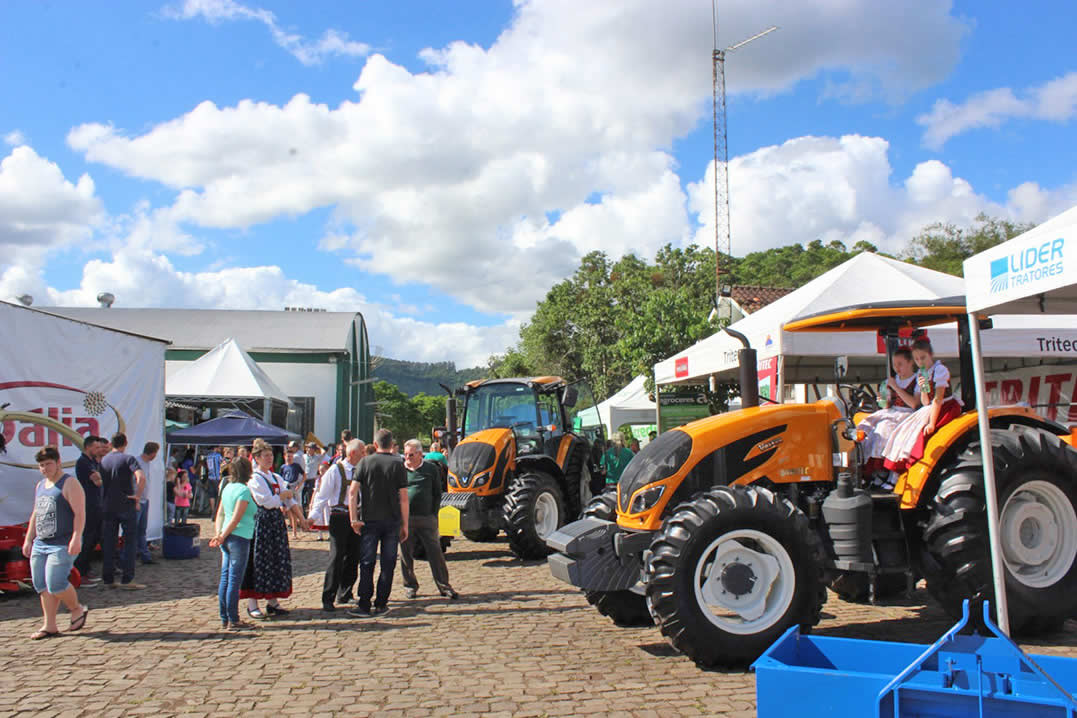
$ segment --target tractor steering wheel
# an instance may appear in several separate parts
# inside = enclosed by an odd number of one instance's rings
[[[839,384],[839,393],[843,390],[847,391],[848,397],[846,400],[848,407],[849,418],[860,412],[873,412],[878,410],[878,397],[872,386],[868,384],[862,383],[858,385],[844,384]]]

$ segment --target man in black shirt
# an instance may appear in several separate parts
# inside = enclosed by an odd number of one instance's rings
[[[101,581],[91,575],[91,554],[101,537],[102,519],[102,479],[99,459],[108,452],[109,443],[106,439],[89,434],[83,440],[83,452],[76,462],[75,470],[76,476],[83,489],[85,497],[85,524],[83,538],[82,550],[73,565],[80,571],[82,586],[93,586]]]
[[[390,431],[381,428],[375,435],[376,453],[362,459],[356,471],[357,480],[353,480],[348,493],[349,515],[352,529],[360,535],[360,574],[357,595],[357,609],[348,613],[358,617],[380,616],[388,612],[387,602],[390,594],[400,541],[406,540],[409,515],[407,477],[401,457],[392,453],[393,437]],[[380,554],[380,567],[373,607],[370,600],[374,592],[374,568]]]
[[[102,581],[107,586],[113,586],[116,546],[120,527],[123,527],[124,545],[121,560],[121,587],[130,590],[143,589],[146,585],[134,583],[136,550],[138,542],[138,508],[146,486],[146,477],[136,458],[125,453],[128,438],[118,431],[111,440],[112,451],[101,460],[101,472],[104,490],[102,542],[103,565],[102,570]]]

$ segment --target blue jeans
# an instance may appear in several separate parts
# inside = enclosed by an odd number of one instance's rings
[[[138,534],[137,555],[144,561],[148,561],[152,560],[152,555],[149,549],[147,539],[147,528],[149,501],[147,499],[141,501],[138,513],[138,523],[137,528]]]
[[[230,534],[220,546],[222,557],[220,579],[218,593],[220,618],[222,623],[239,623],[238,605],[239,601],[239,592],[245,573],[249,555],[250,539],[245,538]]]
[[[120,512],[106,512],[103,519],[102,538],[102,581],[106,584],[112,584],[114,579],[116,546],[121,525],[123,529],[124,541],[123,551],[120,559],[121,579],[122,583],[129,583],[134,580],[137,542],[138,511],[133,508]]]
[[[371,607],[371,598],[374,593],[374,568],[380,552],[380,568],[374,606],[381,607],[386,606],[391,589],[399,545],[400,522],[395,520],[365,521],[360,534],[360,574],[357,594],[357,603],[360,610],[369,611]]]
[[[69,587],[69,575],[76,557],[67,552],[67,546],[54,546],[35,540],[33,544],[30,562],[33,587],[39,594],[47,592],[54,595],[62,593]]]

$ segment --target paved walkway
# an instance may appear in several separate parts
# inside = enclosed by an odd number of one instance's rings
[[[164,561],[138,570],[138,580],[151,588],[131,593],[95,588],[79,594],[93,609],[83,632],[34,643],[25,639],[41,623],[36,596],[0,597],[0,640],[4,645],[0,684],[0,718],[18,714],[119,716],[124,715],[464,715],[545,716],[590,714],[755,716],[754,676],[743,672],[704,671],[673,651],[655,629],[619,629],[588,606],[582,596],[551,577],[545,563],[520,563],[503,544],[454,543],[449,554],[453,582],[464,598],[454,603],[436,596],[425,563],[419,565],[420,595],[416,601],[403,601],[397,577],[392,614],[381,619],[352,620],[342,611],[326,615],[317,607],[328,545],[309,538],[293,544],[297,591],[287,603],[292,615],[265,623],[255,632],[220,634],[215,595],[218,553],[205,547],[197,561]],[[930,643],[952,623],[919,592],[903,606],[857,607],[831,596],[817,633]],[[1072,621],[1064,632],[1034,651],[1077,656],[1077,631]]]

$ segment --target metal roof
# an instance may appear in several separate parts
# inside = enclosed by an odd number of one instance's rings
[[[362,320],[362,315],[356,312],[325,312],[143,308],[93,308],[47,307],[46,311],[72,319],[131,333],[161,337],[171,341],[173,350],[210,350],[230,338],[235,338],[248,352],[346,352],[350,328],[356,319]]]

